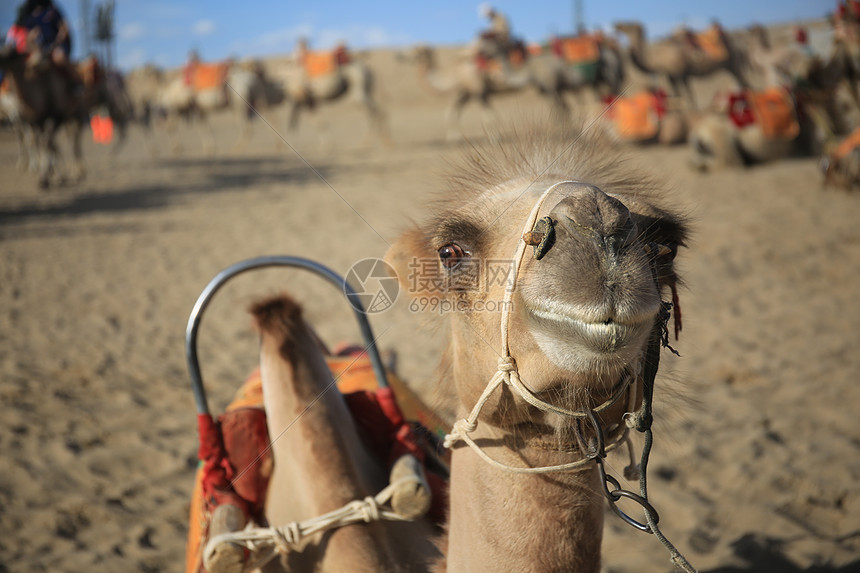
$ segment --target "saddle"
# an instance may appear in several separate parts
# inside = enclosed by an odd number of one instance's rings
[[[800,129],[795,104],[791,94],[785,89],[778,86],[761,91],[748,90],[730,94],[728,111],[730,119],[740,129],[752,124],[759,124],[766,138],[789,141],[795,139],[799,134]]]
[[[326,76],[337,72],[341,66],[347,64],[350,60],[349,55],[346,49],[342,47],[334,50],[324,51],[311,51],[306,53],[302,60],[302,65],[308,76],[312,78]]]
[[[600,59],[599,44],[597,39],[591,36],[571,36],[567,37],[558,37],[553,39],[551,45],[553,53],[569,63],[580,65],[596,63]]]
[[[694,39],[695,45],[705,53],[710,59],[721,62],[727,60],[729,56],[723,33],[718,27],[711,27],[706,30],[694,35]]]
[[[822,160],[821,165],[823,171],[825,184],[829,184],[851,190],[860,180],[860,173],[857,159],[860,151],[860,126],[840,141]]]
[[[650,140],[657,136],[660,125],[660,121],[666,112],[667,94],[662,90],[645,90],[629,96],[606,100],[606,103],[611,104],[607,112],[607,116],[612,122],[616,133],[621,140],[629,142],[641,142]]]
[[[195,92],[204,91],[224,86],[227,77],[228,69],[227,63],[201,64],[195,66],[192,74],[191,83]]]
[[[256,368],[241,386],[215,426],[198,417],[200,437],[199,464],[195,478],[190,511],[188,540],[186,552],[186,573],[203,573],[203,552],[209,537],[209,528],[215,507],[226,504],[237,506],[248,520],[265,526],[265,501],[273,466],[263,400],[263,391],[260,371]],[[436,436],[445,433],[444,425],[395,374],[387,372],[389,388],[379,389],[370,360],[360,347],[348,347],[334,355],[326,357],[327,364],[344,398],[365,445],[379,460],[390,466],[403,454],[409,453],[425,464],[425,470],[432,469],[428,459],[439,452]],[[432,492],[432,504],[429,515],[440,524],[444,520],[447,480],[433,471],[424,471]]]

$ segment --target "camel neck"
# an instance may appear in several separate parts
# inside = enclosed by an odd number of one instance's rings
[[[577,472],[537,475],[512,474],[490,466],[469,449],[461,446],[453,452],[451,483],[451,507],[447,563],[448,570],[453,572],[498,569],[502,563],[505,570],[595,572],[599,570],[603,515],[603,501],[599,491],[599,478],[593,465]],[[485,426],[482,435],[475,435],[476,440],[487,446],[488,453],[513,465],[558,463],[561,456],[567,462],[579,455],[531,449],[524,454],[516,453],[502,445],[495,447],[489,444],[506,441]]]
[[[630,42],[630,55],[631,61],[637,69],[645,73],[652,74],[654,71],[647,60],[646,45],[643,35],[638,34],[631,37]]]

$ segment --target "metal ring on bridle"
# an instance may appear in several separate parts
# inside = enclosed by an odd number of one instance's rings
[[[640,505],[643,509],[652,519],[655,525],[659,522],[659,515],[655,508],[645,498],[640,495],[627,490],[622,489],[618,480],[611,475],[606,474],[602,459],[598,459],[597,464],[604,491],[612,509],[620,518],[630,525],[641,531],[648,533],[653,533],[652,529],[647,523],[643,523],[631,517],[623,511],[617,506],[617,502],[623,497],[631,500]],[[610,484],[616,489],[610,490],[606,485]]]

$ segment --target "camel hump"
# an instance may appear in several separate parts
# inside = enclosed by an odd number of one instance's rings
[[[725,61],[729,56],[723,32],[717,26],[713,26],[702,32],[696,34],[695,38],[697,46],[711,59],[717,61]]]
[[[255,326],[259,333],[275,337],[277,340],[284,341],[294,340],[297,334],[306,329],[302,316],[302,310],[300,305],[288,295],[282,294],[259,301],[251,306],[250,311],[253,317]]]

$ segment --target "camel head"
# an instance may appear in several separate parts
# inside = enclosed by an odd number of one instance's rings
[[[452,331],[444,376],[454,379],[461,404],[471,409],[505,353],[501,332],[504,305],[509,305],[508,347],[524,383],[535,395],[569,409],[595,406],[589,396],[604,396],[629,372],[638,367],[660,308],[662,287],[674,287],[673,257],[687,233],[683,220],[663,207],[655,182],[628,168],[606,140],[582,135],[557,140],[540,135],[517,143],[503,143],[490,150],[477,150],[456,168],[449,180],[449,189],[428,222],[403,234],[387,256],[411,297],[445,320]],[[484,411],[489,422],[504,426],[536,421],[540,413],[510,394],[503,394]],[[523,243],[527,244],[514,281],[515,252]],[[527,224],[537,200],[548,190],[531,226]]]
[[[428,45],[424,44],[420,44],[413,47],[407,52],[400,57],[406,61],[413,62],[418,65],[421,70],[430,70],[435,68],[436,64],[436,55],[434,49]]]
[[[755,24],[749,27],[749,32],[754,42],[759,46],[765,50],[771,50],[772,47],[768,30],[762,24]]]
[[[626,35],[632,41],[643,40],[645,33],[643,25],[637,22],[629,21],[622,21],[614,23],[614,27],[616,33]]]

